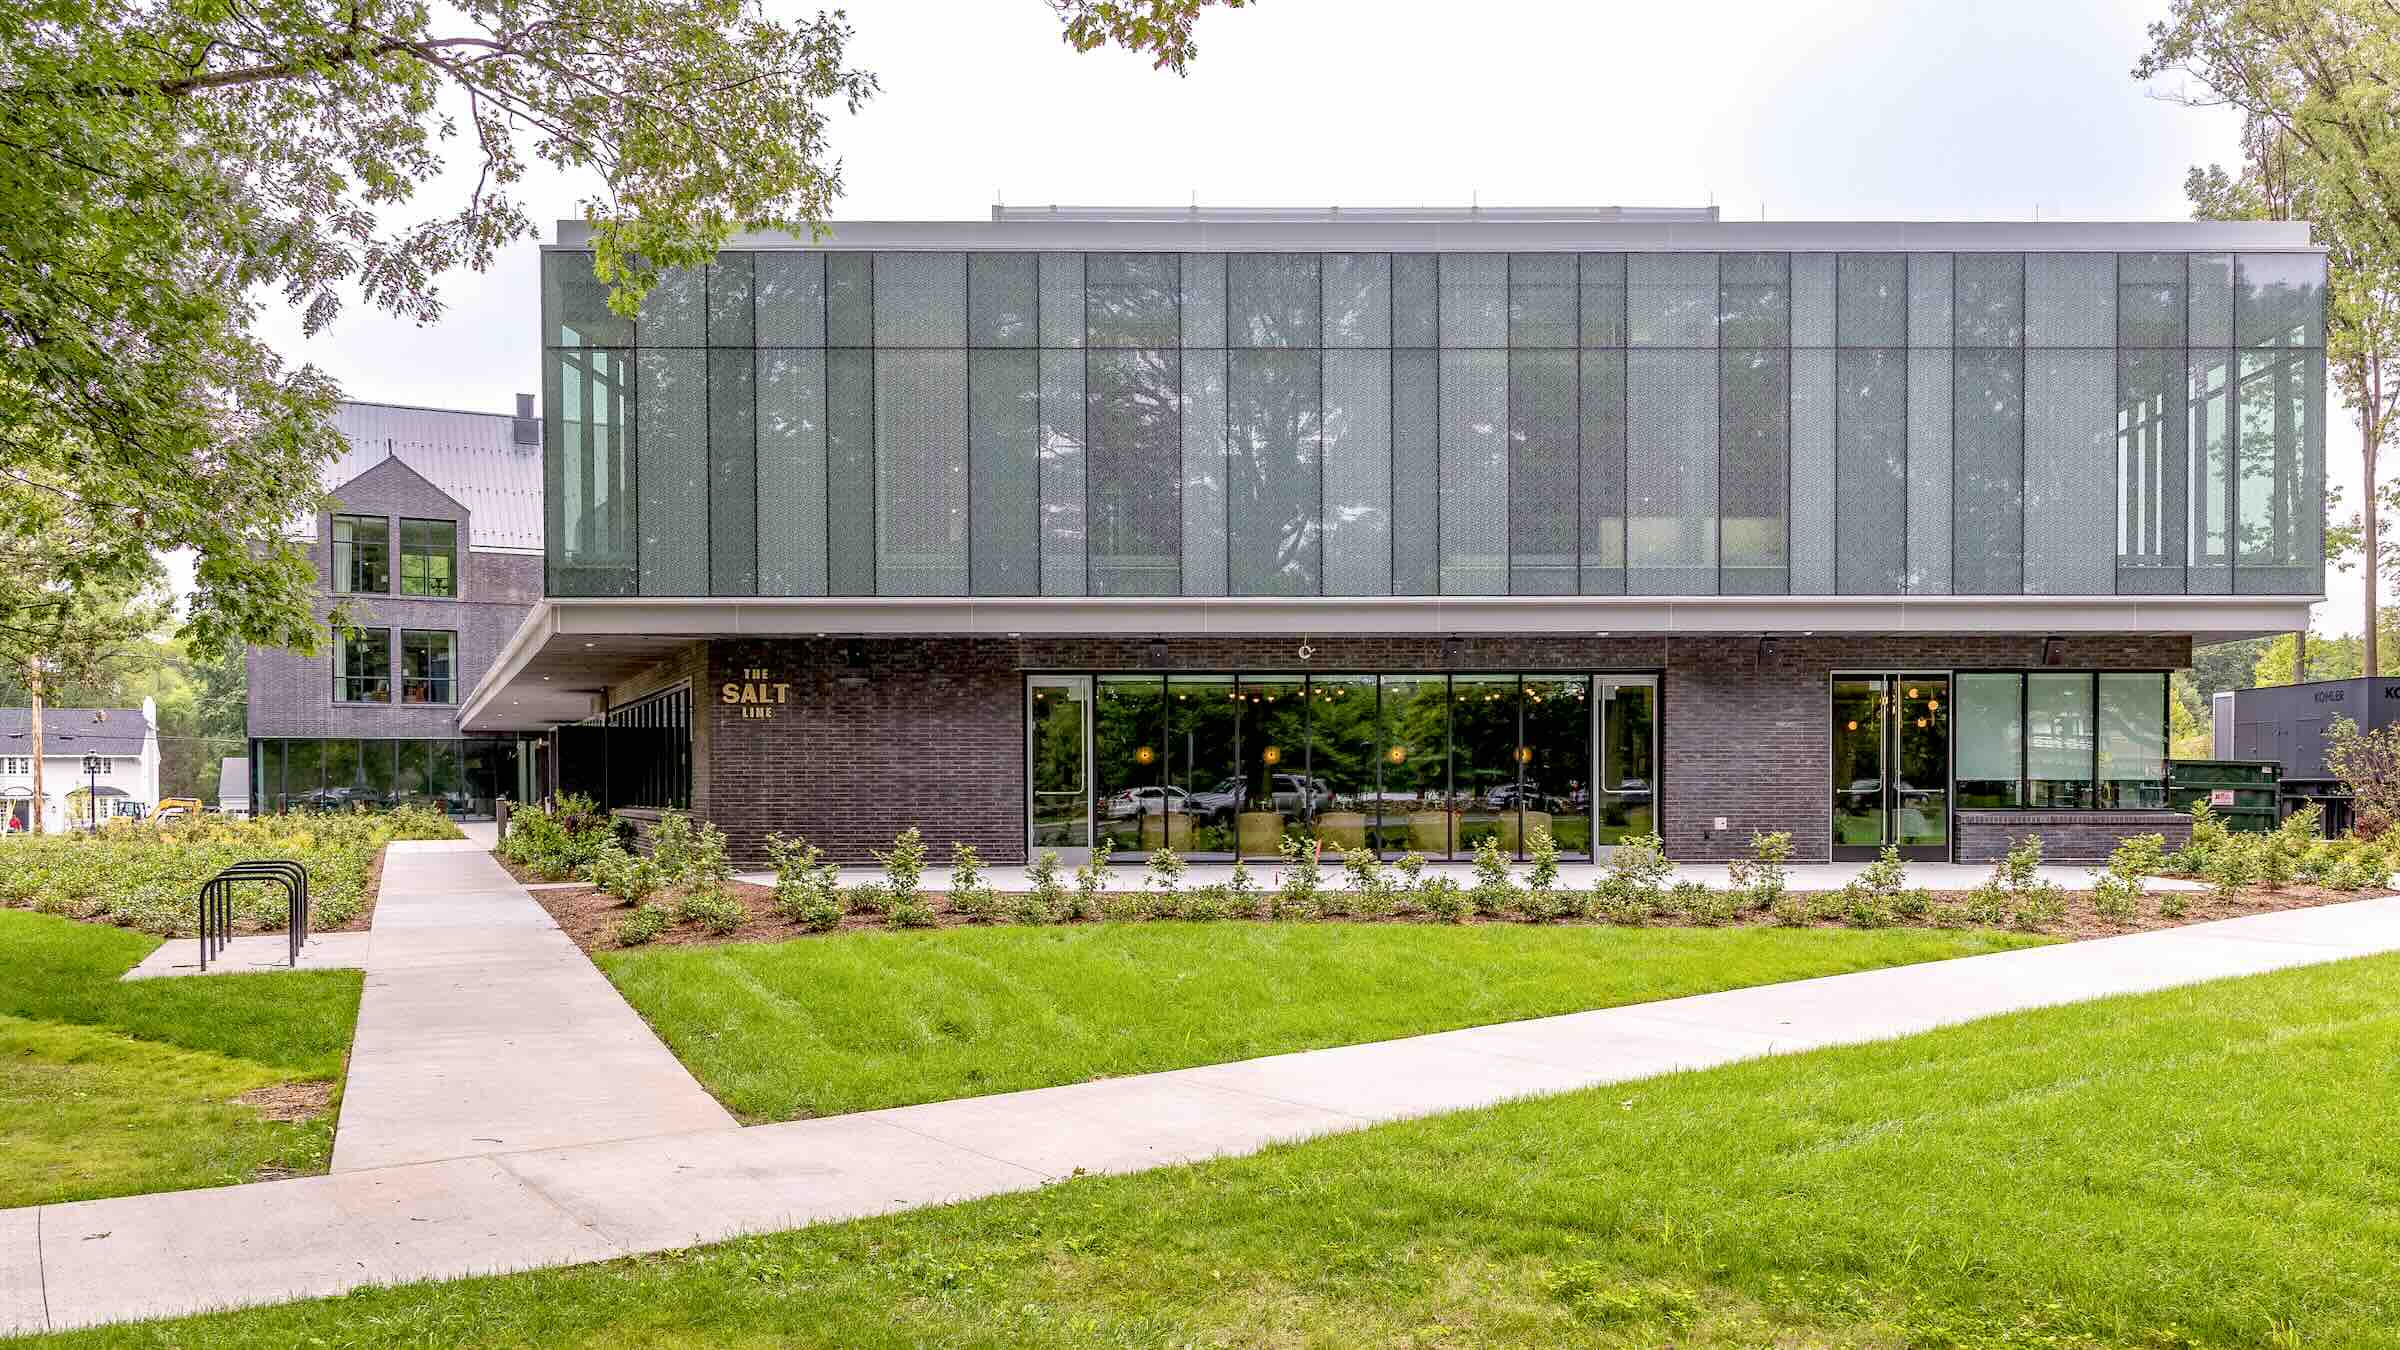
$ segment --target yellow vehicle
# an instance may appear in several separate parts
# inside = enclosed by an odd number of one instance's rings
[[[153,823],[173,820],[198,818],[204,811],[203,803],[197,799],[183,798],[165,798],[160,801],[150,818]]]

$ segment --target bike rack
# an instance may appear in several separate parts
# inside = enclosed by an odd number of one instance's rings
[[[262,858],[229,865],[202,885],[199,906],[200,969],[205,971],[211,954],[219,952],[231,941],[235,887],[242,882],[271,882],[281,884],[287,897],[289,964],[295,968],[308,935],[309,911],[307,868],[295,860]]]

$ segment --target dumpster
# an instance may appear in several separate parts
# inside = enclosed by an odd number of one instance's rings
[[[2224,760],[2173,760],[2168,764],[2169,806],[2187,813],[2196,802],[2207,801],[2215,814],[2233,830],[2260,833],[2273,832],[2280,820],[2281,765],[2273,761]]]

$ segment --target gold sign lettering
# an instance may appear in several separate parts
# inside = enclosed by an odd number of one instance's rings
[[[769,670],[762,668],[743,668],[741,680],[721,683],[719,694],[721,704],[739,708],[743,720],[773,720],[778,706],[788,705],[791,687],[789,682],[774,681]]]

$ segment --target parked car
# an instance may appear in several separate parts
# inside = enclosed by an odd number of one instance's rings
[[[1106,816],[1110,819],[1128,819],[1144,815],[1161,815],[1171,811],[1187,811],[1195,809],[1188,804],[1191,795],[1176,787],[1147,786],[1123,790],[1110,796],[1106,804]]]
[[[1336,794],[1323,779],[1290,774],[1274,774],[1268,801],[1258,804],[1248,791],[1246,776],[1228,777],[1207,791],[1189,795],[1187,809],[1213,824],[1230,823],[1236,812],[1253,809],[1270,809],[1291,816],[1311,815],[1332,807]]]

